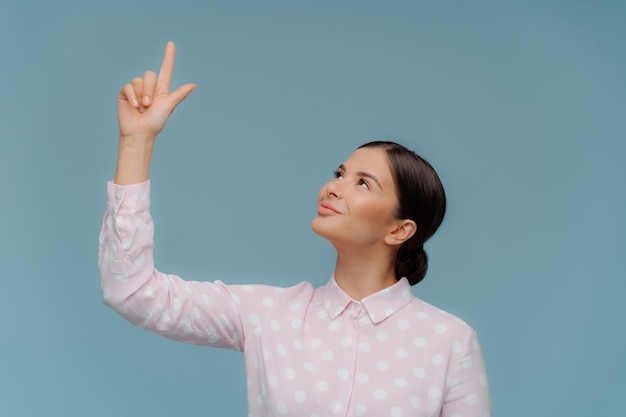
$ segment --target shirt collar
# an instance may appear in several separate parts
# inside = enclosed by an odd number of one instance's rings
[[[413,296],[410,285],[406,278],[402,278],[393,285],[370,295],[360,301],[368,315],[371,321],[375,324],[381,322],[412,301]],[[360,303],[354,300],[342,290],[336,282],[333,275],[326,286],[322,287],[322,300],[329,316],[332,320],[336,319],[352,302]]]

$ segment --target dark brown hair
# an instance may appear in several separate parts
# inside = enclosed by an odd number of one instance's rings
[[[424,159],[411,150],[397,143],[388,141],[372,141],[358,148],[381,148],[386,152],[394,180],[398,201],[398,206],[395,214],[398,218],[413,220],[417,226],[415,234],[401,245],[396,256],[395,268],[396,278],[406,277],[411,285],[417,284],[425,277],[428,267],[428,257],[424,249],[424,244],[435,232],[443,221],[446,209],[446,199],[444,189],[439,177],[432,166]]]

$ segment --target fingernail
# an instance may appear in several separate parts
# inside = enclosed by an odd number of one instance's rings
[[[150,100],[149,96],[145,95],[147,96],[144,96],[142,101],[144,105],[148,105],[150,104]]]
[[[134,107],[138,107],[139,103],[138,103],[137,99],[133,98],[132,100],[131,98],[131,105]]]

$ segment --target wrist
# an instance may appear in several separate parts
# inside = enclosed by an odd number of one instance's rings
[[[119,146],[132,150],[140,150],[152,147],[157,136],[153,134],[145,134],[141,133],[143,134],[125,135],[120,134],[119,139]]]
[[[145,182],[149,177],[150,163],[154,141],[154,137],[128,137],[120,136],[118,151],[118,156],[117,165],[114,182],[119,185],[127,185]]]

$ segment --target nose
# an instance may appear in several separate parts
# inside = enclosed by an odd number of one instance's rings
[[[341,198],[342,194],[341,189],[341,187],[339,183],[340,181],[335,179],[328,182],[325,187],[325,192],[327,196],[337,198]]]

